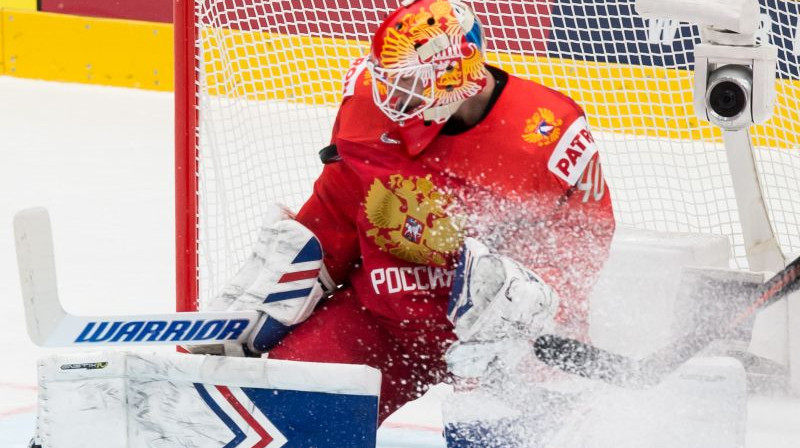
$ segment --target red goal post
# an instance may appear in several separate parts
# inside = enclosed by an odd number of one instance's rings
[[[265,205],[277,201],[296,209],[307,195],[320,168],[315,152],[327,143],[340,89],[339,80],[351,59],[365,53],[371,32],[398,2],[391,0],[175,0],[176,108],[176,218],[178,310],[190,310],[224,284],[246,256]],[[493,0],[472,2],[487,34],[489,63],[567,93],[583,107],[598,141],[619,224],[658,231],[712,233],[728,236],[733,248],[732,266],[747,267],[747,256],[727,158],[719,132],[695,117],[692,102],[692,48],[699,40],[697,28],[664,20],[645,20],[635,13],[633,0]],[[800,119],[800,78],[797,1],[762,0],[762,26],[758,37],[779,47],[778,96],[774,119],[753,130],[754,157],[771,225],[783,253],[800,253]]]
[[[174,0],[175,78],[175,159],[176,261],[176,311],[196,311],[198,294],[197,261],[197,144],[196,130],[197,126],[196,43],[195,5],[193,0]]]

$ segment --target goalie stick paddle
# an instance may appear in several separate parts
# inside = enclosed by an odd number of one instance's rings
[[[800,257],[755,290],[752,296],[751,304],[722,325],[709,328],[700,327],[643,359],[638,360],[610,352],[579,341],[554,335],[541,335],[534,343],[534,352],[541,361],[569,373],[625,387],[641,388],[656,385],[664,378],[726,331],[734,329],[758,311],[774,303],[800,288]]]
[[[188,344],[197,345],[228,343],[244,343],[257,322],[260,315],[255,311],[243,312],[196,312],[114,316],[78,316],[67,313],[60,302],[58,295],[51,227],[49,216],[45,208],[34,208],[21,211],[14,218],[17,257],[29,336],[36,345],[50,347],[116,345]]]

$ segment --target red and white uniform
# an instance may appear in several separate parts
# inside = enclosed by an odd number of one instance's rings
[[[602,176],[597,149],[580,108],[566,96],[532,82],[511,76],[488,114],[476,126],[455,135],[439,134],[420,154],[400,143],[396,125],[374,106],[367,71],[351,72],[332,137],[342,161],[327,164],[296,219],[309,228],[320,240],[325,254],[325,264],[335,283],[344,285],[329,301],[270,352],[270,357],[323,362],[365,363],[383,370],[382,418],[422,392],[422,386],[441,380],[444,373],[443,351],[454,338],[446,312],[455,261],[464,236],[472,236],[531,267],[561,295],[561,306],[557,319],[573,336],[584,337],[587,330],[587,296],[607,255],[614,225],[610,196]]]

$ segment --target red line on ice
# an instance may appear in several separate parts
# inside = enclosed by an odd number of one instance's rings
[[[11,416],[33,412],[36,410],[36,405],[25,406],[11,409],[4,411],[0,411],[0,418],[11,417]]]
[[[442,433],[443,429],[442,427],[431,426],[416,424],[401,423],[397,423],[387,422],[381,426],[394,429],[402,429]]]
[[[9,388],[13,389],[26,390],[35,391],[39,388],[35,385],[26,384],[12,383],[8,383],[0,382],[0,388]]]

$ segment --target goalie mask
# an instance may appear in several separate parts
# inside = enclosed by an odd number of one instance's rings
[[[381,25],[373,38],[370,56],[367,65],[371,73],[374,102],[391,120],[410,126],[415,121],[425,121],[440,124],[446,122],[465,100],[479,93],[486,86],[486,71],[483,64],[483,53],[485,46],[483,31],[473,12],[459,0],[420,0],[412,2],[406,0],[402,7],[390,15]]]

